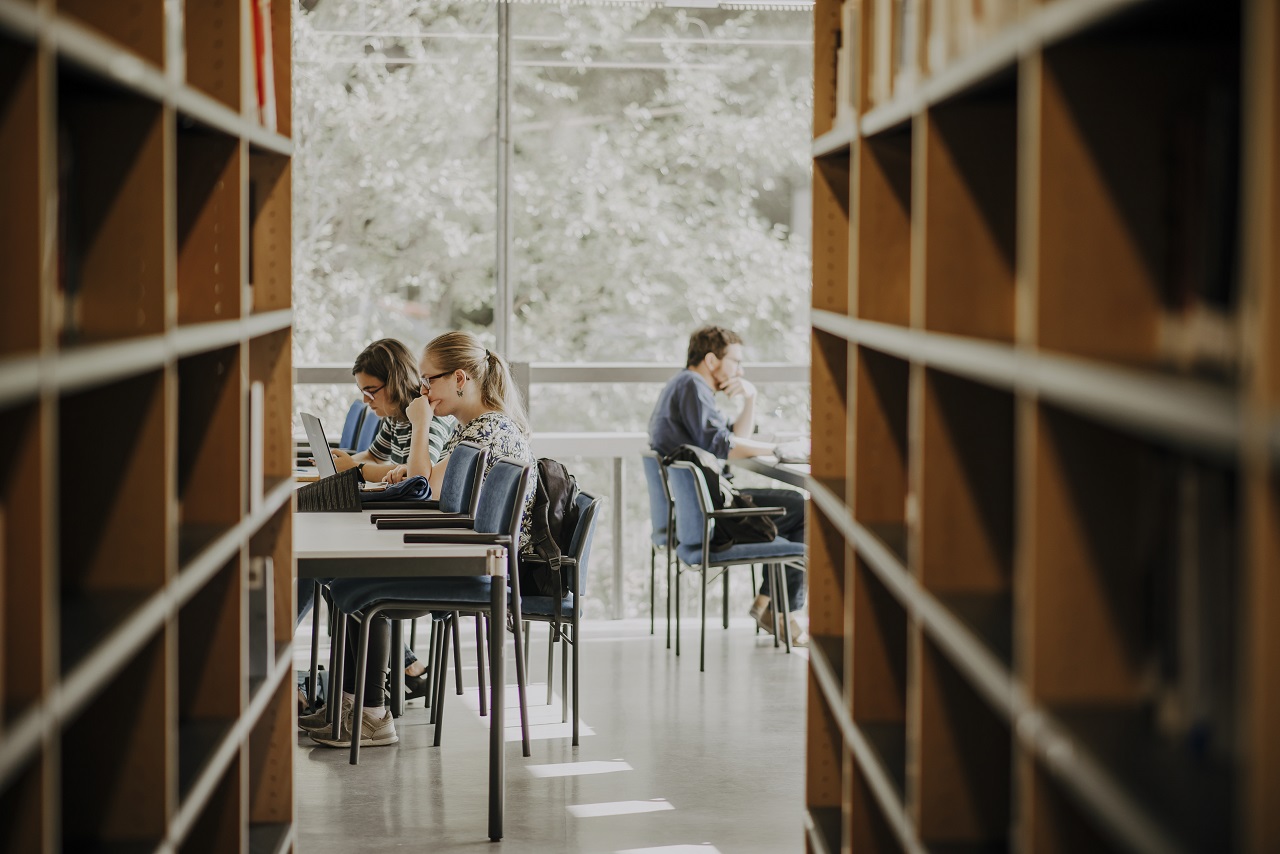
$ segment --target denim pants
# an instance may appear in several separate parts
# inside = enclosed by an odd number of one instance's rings
[[[783,507],[787,513],[781,517],[773,517],[780,537],[792,542],[803,543],[805,536],[805,497],[800,491],[786,489],[749,489],[740,490],[741,494],[750,495],[757,506]],[[792,566],[784,567],[791,611],[796,611],[804,606],[807,587],[804,571]],[[770,595],[767,572],[758,594],[766,596]]]

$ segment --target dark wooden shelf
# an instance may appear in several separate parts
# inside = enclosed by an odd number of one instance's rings
[[[292,824],[277,823],[275,824],[251,824],[249,830],[249,848],[250,854],[280,854],[288,843],[292,830]]]
[[[906,525],[902,523],[869,523],[864,527],[874,536],[896,557],[905,568],[907,561],[907,549],[908,531]]]
[[[954,616],[1007,668],[1013,670],[1012,614],[1012,596],[1008,593],[987,594],[975,593],[938,594],[938,601]]]
[[[180,723],[178,740],[179,796],[185,798],[196,780],[201,774],[207,764],[234,726],[234,720],[193,720]]]
[[[249,367],[250,341],[272,340],[268,371],[274,404],[259,416],[272,443],[288,437],[291,419],[290,94],[280,97],[281,133],[240,112],[250,33],[240,1],[115,3],[98,0],[0,0],[0,255],[7,307],[0,321],[0,440],[14,460],[0,482],[0,850],[217,851],[240,849],[251,823],[283,827],[284,846],[292,844],[292,749],[272,753],[271,774],[255,797],[272,808],[251,820],[242,804],[240,756],[273,691],[290,700],[280,656],[292,613],[272,640],[277,657],[246,711],[241,647],[241,555],[268,526],[284,610],[292,606],[292,543],[287,531],[290,466],[273,458],[265,495],[247,500]],[[268,225],[270,298],[253,317],[243,317],[250,221]],[[278,87],[291,87],[291,4],[274,3],[271,22]],[[270,192],[249,214],[250,151]],[[278,709],[271,732],[286,742]]]
[[[208,548],[231,530],[230,526],[206,524],[185,524],[180,527],[178,535],[178,557],[180,566],[185,567]]]
[[[1168,828],[1172,837],[1184,841],[1190,850],[1235,850],[1232,808],[1234,797],[1234,766],[1220,757],[1228,745],[1196,745],[1197,739],[1205,736],[1188,735],[1182,745],[1157,734],[1151,711],[1095,707],[1061,707],[1052,709],[1052,717],[1083,754],[1091,758],[1122,789],[1161,826]],[[1061,767],[1071,776],[1070,764]]]
[[[820,807],[807,809],[805,817],[806,836],[816,854],[836,854],[841,851],[842,811],[840,807]]]
[[[906,790],[906,726],[904,722],[860,722],[859,725],[869,744],[892,781],[898,799],[905,804]]]
[[[1280,590],[1271,580],[1280,554],[1276,355],[1280,318],[1276,288],[1280,137],[1274,80],[1280,79],[1280,6],[1263,0],[1205,4],[1148,0],[1053,0],[1016,4],[960,4],[904,22],[896,4],[816,0],[815,21],[814,426],[833,440],[812,452],[810,561],[821,637],[810,652],[825,702],[810,717],[809,807],[833,808],[835,791],[825,773],[835,755],[856,760],[840,786],[843,845],[855,850],[1264,851],[1280,834],[1280,813],[1269,808],[1280,785],[1277,673],[1263,665],[1277,645]],[[847,686],[830,674],[836,647],[853,656]],[[853,133],[832,118],[845,99],[854,104]],[[903,732],[905,782],[895,780],[897,732]],[[842,727],[842,744],[830,740],[828,713]]]
[[[144,591],[129,590],[97,590],[61,598],[59,619],[60,633],[61,672],[65,674],[77,666],[87,654],[97,647],[115,630],[127,622],[153,594]]]

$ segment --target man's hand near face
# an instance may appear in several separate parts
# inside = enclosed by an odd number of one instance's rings
[[[719,390],[724,392],[730,397],[744,396],[748,401],[754,401],[757,395],[757,391],[754,385],[740,376],[736,376],[722,383]]]

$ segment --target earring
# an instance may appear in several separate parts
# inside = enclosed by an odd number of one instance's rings
[[[463,396],[463,391],[461,387],[459,387],[456,391],[457,396],[459,397]]]

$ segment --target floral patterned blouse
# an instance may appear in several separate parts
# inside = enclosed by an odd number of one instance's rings
[[[536,463],[527,438],[515,423],[503,413],[492,411],[482,414],[459,428],[446,442],[442,452],[442,457],[449,455],[458,442],[466,441],[488,449],[489,455],[486,465],[486,477],[499,457],[511,457],[531,463]],[[536,468],[535,476],[530,478],[521,520],[520,549],[522,553],[530,551],[531,527],[531,515],[536,485]]]

